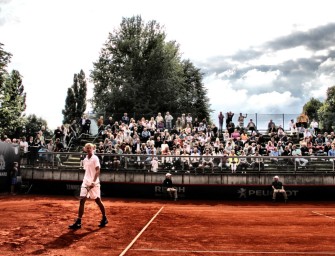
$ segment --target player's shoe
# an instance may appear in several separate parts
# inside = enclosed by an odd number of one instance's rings
[[[77,219],[74,224],[70,225],[69,224],[69,229],[71,229],[76,230],[81,228],[81,219]]]
[[[105,227],[108,223],[108,221],[107,217],[104,216],[100,222],[101,223],[97,226],[101,227]]]

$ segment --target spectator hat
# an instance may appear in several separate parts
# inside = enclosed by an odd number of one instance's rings
[[[279,179],[279,177],[278,176],[274,176],[274,179]]]
[[[171,176],[173,175],[170,173],[166,173],[166,177]]]

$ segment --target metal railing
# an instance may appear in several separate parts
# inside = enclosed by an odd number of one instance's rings
[[[227,173],[232,172],[231,165],[232,159],[238,159],[237,173],[305,173],[335,173],[334,157],[326,156],[265,156],[232,156],[212,155],[208,156],[202,155],[200,156],[182,155],[122,154],[104,153],[97,154],[98,158],[99,157],[102,169],[113,171],[143,171],[164,172],[171,171],[183,173],[184,172],[191,173]],[[20,165],[21,168],[70,168],[77,169],[82,167],[81,160],[85,157],[85,153],[75,152],[38,152],[36,155],[28,154],[27,157],[21,158]],[[299,159],[305,159],[308,161],[306,165]]]

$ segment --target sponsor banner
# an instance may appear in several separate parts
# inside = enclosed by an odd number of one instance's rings
[[[272,190],[270,186],[240,186],[236,185],[230,186],[214,186],[198,185],[180,186],[176,185],[179,198],[192,199],[240,200],[271,200],[272,196]],[[142,184],[120,183],[101,183],[102,195],[106,197],[120,197],[143,198],[163,198],[167,196],[166,189],[159,184]],[[313,186],[307,185],[305,186],[284,186],[290,201],[291,200],[334,200],[335,186]],[[35,180],[36,181],[32,181],[34,185],[31,193],[52,194],[71,195],[81,184],[81,182],[67,182]]]

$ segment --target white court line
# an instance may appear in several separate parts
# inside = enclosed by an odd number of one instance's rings
[[[123,251],[119,256],[121,256],[125,255],[125,254],[131,247],[142,234],[151,223],[158,215],[163,209],[165,207],[161,207],[160,209],[152,218],[142,229],[139,233],[132,241]]]
[[[311,212],[317,215],[323,216],[327,218],[329,218],[335,220],[335,218],[330,216],[328,216],[324,214],[314,211]]]
[[[327,251],[323,252],[319,251],[311,252],[288,251],[253,251],[233,250],[212,250],[214,251],[208,250],[171,250],[151,249],[132,249],[132,251],[141,251],[146,252],[144,251],[157,252],[162,252],[184,254],[184,255],[188,253],[199,253],[206,254],[210,253],[223,254],[237,254],[235,253],[242,254],[272,254],[270,255],[278,254],[282,254],[286,255],[286,254],[307,255],[335,255],[335,252],[331,252]]]

